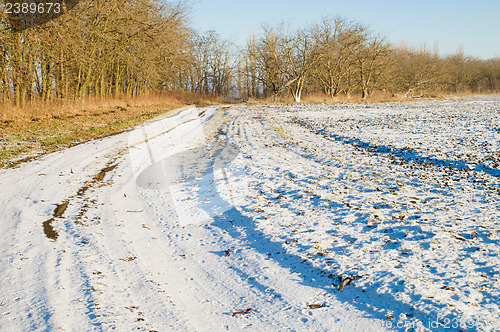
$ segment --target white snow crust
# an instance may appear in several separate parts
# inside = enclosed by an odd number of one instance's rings
[[[0,331],[98,331],[102,330],[183,331],[459,331],[500,331],[500,97],[487,96],[401,103],[329,105],[239,105],[183,109],[122,134],[82,144],[0,172],[0,264]]]

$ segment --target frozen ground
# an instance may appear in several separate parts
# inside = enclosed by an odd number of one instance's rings
[[[156,120],[127,133],[83,144],[0,173],[1,250],[0,289],[0,331],[93,330],[285,331],[486,330],[500,330],[500,151],[500,97],[484,97],[427,102],[353,105],[259,106],[213,107],[181,110],[171,117]]]

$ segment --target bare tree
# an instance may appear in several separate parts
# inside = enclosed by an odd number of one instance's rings
[[[294,31],[290,31],[282,25],[277,29],[264,27],[264,35],[261,40],[261,44],[260,61],[267,77],[268,85],[272,86],[275,95],[280,91],[283,86],[288,88],[295,102],[300,102],[302,93],[308,76],[318,61],[321,55],[317,48],[316,42],[310,30],[306,29],[301,29]]]
[[[444,73],[440,65],[440,61],[437,55],[432,54],[423,49],[416,51],[405,48],[392,49],[388,56],[390,65],[386,75],[391,90],[402,91],[406,97],[413,93],[424,93],[435,92],[445,87],[444,77]]]
[[[281,69],[283,66],[283,59],[278,55],[280,51],[279,36],[273,28],[263,27],[264,33],[259,42],[257,48],[257,65],[260,72],[262,73],[261,78],[266,90],[272,92],[275,101],[285,85],[285,78]]]
[[[197,92],[225,96],[229,95],[232,87],[235,65],[233,58],[232,44],[229,41],[221,39],[219,35],[214,31],[209,31],[206,34],[195,36],[192,43],[192,58],[190,74],[191,79],[191,89]]]
[[[357,46],[355,62],[357,72],[356,79],[358,86],[361,91],[362,98],[365,99],[377,86],[378,80],[383,72],[387,53],[388,53],[388,45],[385,41],[384,37],[378,35],[374,35],[366,29],[362,34],[361,42]]]
[[[257,36],[253,32],[248,39],[246,44],[246,48],[243,53],[240,59],[241,65],[240,76],[241,74],[242,87],[247,97],[259,97],[260,94],[259,81],[260,80],[258,68],[258,45]]]
[[[354,87],[350,78],[353,74],[354,69],[356,52],[361,41],[361,34],[364,28],[355,23],[347,21],[339,17],[333,19],[325,18],[315,27],[314,32],[317,43],[321,56],[317,65],[314,70],[314,76],[324,93],[333,98],[341,91],[349,93]]]

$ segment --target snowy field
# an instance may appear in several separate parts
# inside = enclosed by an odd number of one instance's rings
[[[437,101],[379,104],[273,106],[243,105],[184,109],[123,134],[77,146],[0,173],[1,248],[0,291],[0,331],[86,331],[90,330],[189,331],[414,331],[499,331],[500,323],[500,97],[488,96]]]

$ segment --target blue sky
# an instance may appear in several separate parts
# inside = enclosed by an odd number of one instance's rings
[[[222,36],[242,46],[252,31],[259,33],[263,23],[275,25],[283,21],[296,26],[302,26],[319,21],[322,16],[340,16],[366,25],[376,32],[385,34],[389,41],[397,45],[404,41],[413,48],[425,44],[431,51],[437,42],[441,56],[454,54],[460,46],[466,55],[482,59],[500,57],[500,0],[480,0],[472,1],[454,0],[415,0],[411,1],[377,0],[344,1],[330,0],[250,0],[246,1],[230,0],[190,0],[191,8],[191,25],[199,31],[215,30]]]

